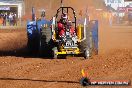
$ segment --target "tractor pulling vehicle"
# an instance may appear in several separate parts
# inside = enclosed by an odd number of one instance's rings
[[[93,55],[93,52],[97,54],[98,52],[98,21],[96,20],[92,21],[88,23],[87,19],[85,18],[83,23],[81,24],[77,24],[77,21],[75,11],[72,7],[60,7],[57,11],[56,15],[49,21],[45,19],[35,20],[35,16],[34,7],[32,10],[32,21],[28,21],[27,24],[27,29],[28,41],[27,45],[30,53],[35,54],[39,53],[40,56],[40,54],[45,56],[50,55],[54,58],[58,58],[60,56],[75,55],[79,56],[77,55],[85,56],[83,57],[88,58]],[[72,16],[73,15],[72,19],[69,19],[69,12],[72,12]]]

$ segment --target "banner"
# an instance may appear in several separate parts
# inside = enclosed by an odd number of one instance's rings
[[[122,0],[107,0],[107,3],[122,3]]]
[[[121,12],[127,12],[132,11],[132,7],[118,7],[118,11]]]
[[[4,6],[0,6],[0,10],[10,10],[10,7]]]

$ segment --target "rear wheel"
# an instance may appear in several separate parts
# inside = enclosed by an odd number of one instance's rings
[[[42,27],[41,31],[40,35],[41,33],[40,40],[40,55],[42,56],[51,57],[52,50],[53,44],[52,40],[51,39],[51,35],[52,37],[51,33],[51,29],[49,28],[43,28]]]
[[[56,54],[58,51],[57,47],[54,47],[52,50],[52,55],[54,59],[57,59],[58,57],[58,55]]]
[[[87,59],[91,56],[91,52],[92,42],[92,36],[90,32],[91,31],[87,26],[86,31],[86,39],[80,43],[79,47],[81,51],[82,53],[83,51],[83,55],[85,59]],[[82,32],[81,31],[82,34],[81,34],[83,38],[84,36],[83,37],[84,33]],[[84,29],[84,27],[81,28]]]
[[[92,56],[93,55],[97,55],[98,53],[98,22],[96,21],[91,21],[88,26],[87,28],[86,26],[86,39],[80,43],[80,46],[81,52],[84,52],[84,57],[86,58],[87,56],[87,58]],[[81,34],[82,32],[82,35],[85,35],[84,34],[82,30]],[[81,28],[84,29],[84,27]],[[85,36],[83,36],[81,36],[83,37]]]
[[[84,58],[87,59],[90,57],[90,51],[91,50],[87,49],[85,50],[84,51]]]
[[[27,47],[28,49],[28,53],[32,55],[37,55],[39,51],[39,46],[40,42],[39,39],[39,35],[37,33],[37,35],[32,38],[33,37],[28,37]]]

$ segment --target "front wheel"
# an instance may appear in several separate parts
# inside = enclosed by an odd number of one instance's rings
[[[58,51],[57,47],[55,47],[51,50],[53,51],[52,54],[54,59],[57,59],[58,55],[56,54]]]
[[[84,57],[85,59],[89,59],[90,55],[90,51],[91,50],[88,49],[84,50]]]
[[[28,51],[28,53],[32,55],[37,55],[39,51],[39,39],[40,38],[36,37],[31,39],[29,37],[28,40],[27,45]]]

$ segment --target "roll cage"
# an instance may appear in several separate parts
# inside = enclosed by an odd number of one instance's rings
[[[62,15],[65,11],[68,15],[69,11],[69,9],[71,9],[73,13],[74,18],[73,16],[74,20],[71,22],[75,25],[74,26],[76,30],[76,24],[77,26],[76,21],[76,17],[75,10],[71,7],[60,7],[57,11],[56,15],[55,16],[57,19],[58,17],[58,15],[61,11]]]

